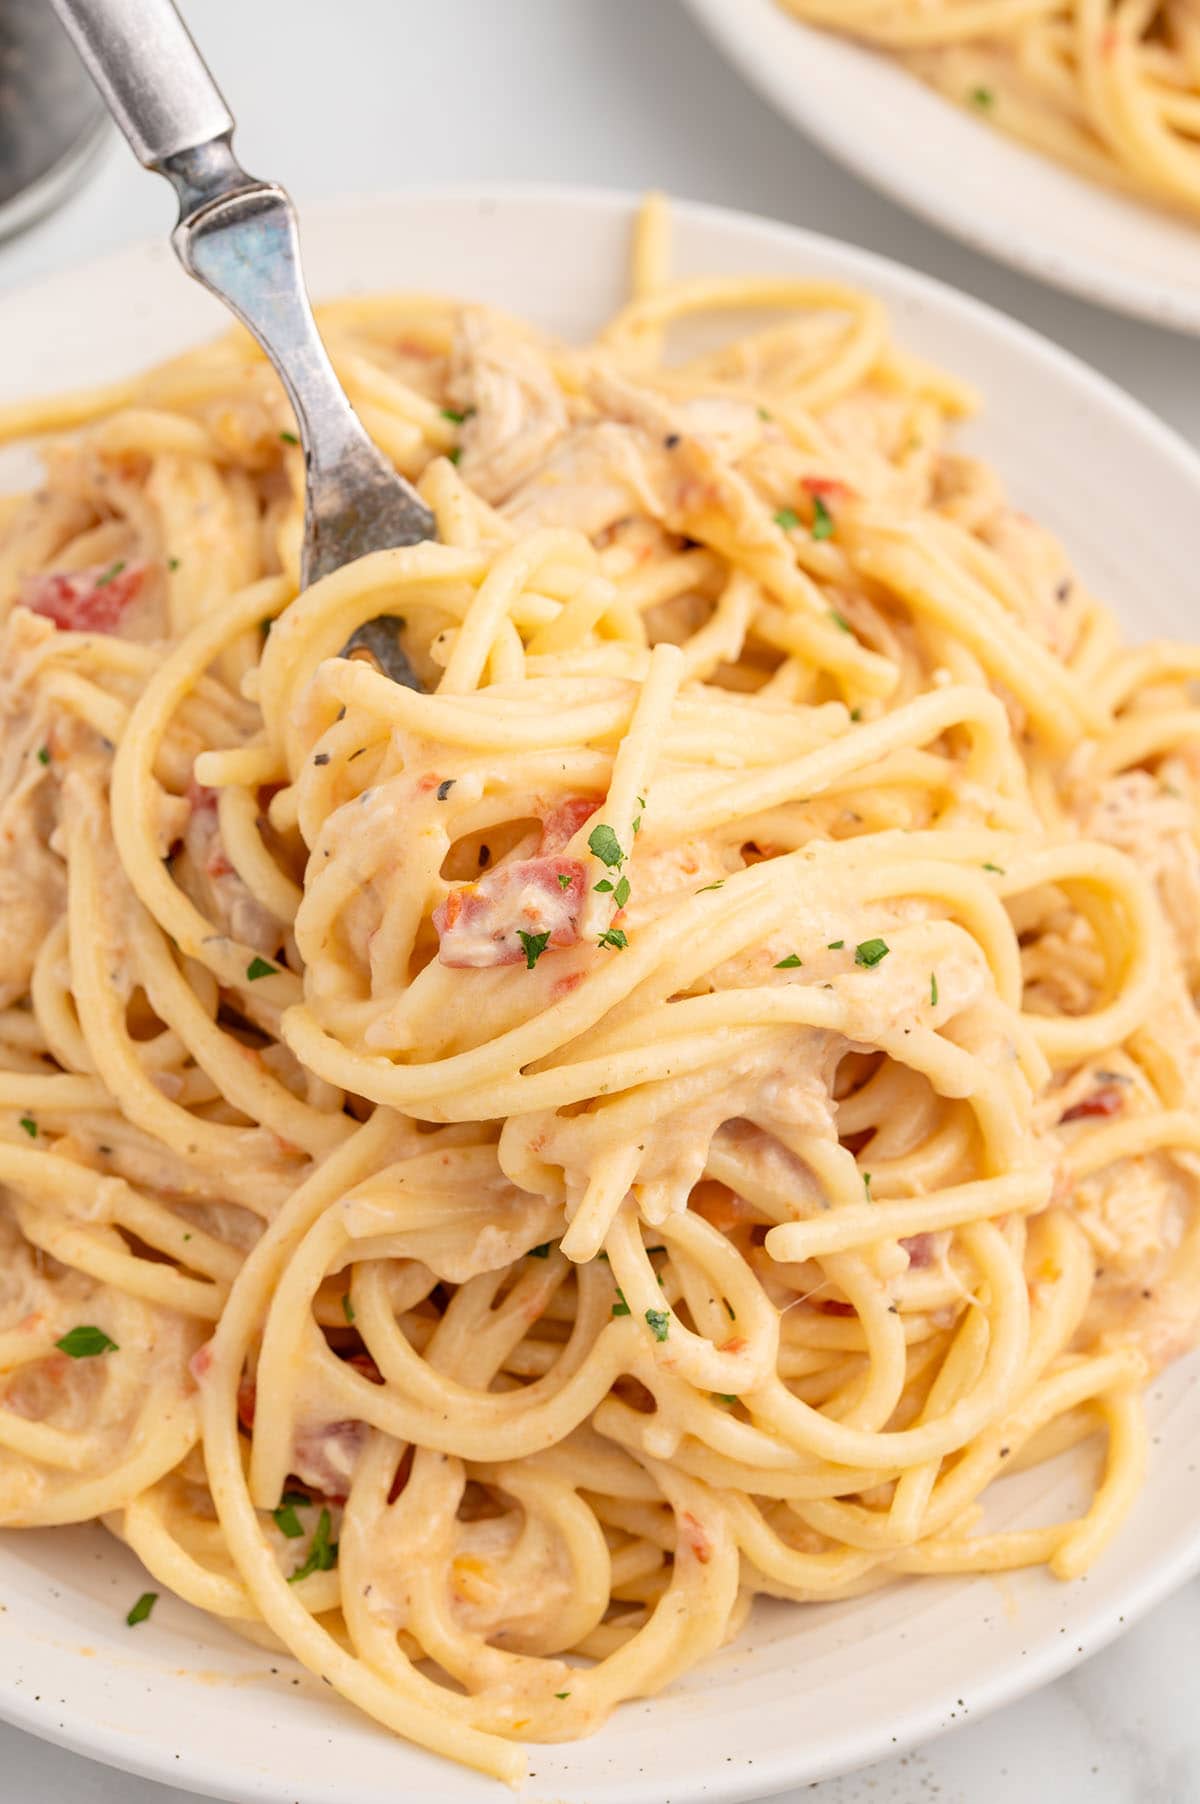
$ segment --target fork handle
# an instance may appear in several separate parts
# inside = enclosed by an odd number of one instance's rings
[[[98,88],[141,163],[171,181],[181,210],[171,241],[185,269],[227,305],[253,334],[280,376],[296,414],[306,467],[305,532],[301,571],[303,587],[381,543],[378,520],[387,520],[387,545],[413,544],[435,536],[435,517],[410,485],[395,474],[354,413],[321,341],[301,275],[294,209],[282,188],[247,175],[232,151],[233,118],[171,0],[51,0]]]
[[[141,163],[156,170],[171,156],[232,134],[235,121],[172,0],[51,0],[92,79]]]

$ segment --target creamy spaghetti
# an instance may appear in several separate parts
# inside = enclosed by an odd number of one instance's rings
[[[0,988],[0,1520],[14,1528],[101,1519],[175,1595],[301,1661],[360,1709],[415,1742],[514,1781],[522,1742],[586,1735],[623,1699],[653,1694],[736,1635],[755,1597],[832,1600],[914,1576],[1044,1565],[1069,1580],[1114,1536],[1144,1476],[1146,1377],[1191,1344],[1200,1302],[1198,1032],[1200,649],[1127,645],[1053,542],[947,437],[972,397],[895,345],[874,299],[824,282],[670,279],[663,209],[651,203],[637,231],[633,299],[591,346],[569,349],[500,314],[429,297],[362,297],[323,311],[332,356],[367,426],[436,512],[438,542],[376,553],[296,594],[304,468],[280,390],[247,339],[234,335],[129,382],[7,412],[6,435],[48,435],[42,488],[4,502]],[[1091,1500],[1077,1518],[999,1530],[983,1513],[995,1481],[1094,1436]],[[414,661],[424,693],[388,677],[396,644]]]
[[[1200,14],[1193,0],[779,0],[792,13],[806,22],[860,38],[891,54],[951,100],[1089,178],[1193,215],[1200,211]]]

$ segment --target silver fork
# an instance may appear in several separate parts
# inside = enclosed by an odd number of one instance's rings
[[[233,117],[171,0],[51,0],[86,67],[139,161],[172,182],[181,208],[171,241],[186,271],[222,300],[251,332],[280,376],[296,414],[307,469],[302,581],[304,587],[370,550],[419,543],[435,536],[435,519],[411,485],[394,471],[366,434],[341,387],[317,330],[301,272],[295,209],[282,187],[250,177],[232,151]],[[388,673],[415,688],[421,687],[392,632]],[[377,631],[371,648],[379,658]]]

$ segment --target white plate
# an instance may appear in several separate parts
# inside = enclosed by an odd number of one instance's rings
[[[883,54],[796,21],[773,0],[684,0],[733,65],[790,120],[863,180],[967,243],[1054,286],[1155,323],[1200,334],[1200,221],[1194,224],[1091,183],[952,104]]]
[[[1150,1482],[1121,1538],[1083,1583],[1066,1588],[1038,1572],[993,1579],[921,1580],[839,1606],[762,1608],[736,1646],[657,1700],[626,1706],[593,1741],[532,1751],[531,1804],[675,1804],[743,1800],[850,1768],[927,1738],[1059,1674],[1200,1567],[1200,1373],[1194,1360],[1172,1370],[1152,1392],[1154,1446]],[[149,1622],[131,1632],[122,1618],[146,1582],[135,1561],[98,1529],[0,1534],[0,1714],[36,1733],[128,1769],[244,1803],[385,1804],[436,1797],[444,1804],[498,1804],[500,1787],[409,1749],[342,1705],[329,1690],[165,1596]],[[802,273],[870,286],[889,302],[903,341],[975,381],[992,399],[985,421],[966,435],[1007,473],[1013,496],[1064,535],[1089,582],[1115,602],[1132,631],[1200,635],[1194,578],[1194,523],[1200,515],[1200,461],[1150,415],[1059,350],[939,285],[861,252],[781,226],[702,207],[677,209],[676,268],[683,273]],[[628,197],[566,190],[507,191],[483,197],[456,192],[358,203],[305,220],[305,258],[316,293],[400,285],[453,291],[503,304],[573,337],[588,334],[622,300],[633,203]],[[125,373],[223,323],[221,312],[157,246],[136,248],[0,300],[0,337],[10,349],[0,394]],[[1079,1468],[1004,1481],[999,1516],[1055,1519],[1079,1492]]]

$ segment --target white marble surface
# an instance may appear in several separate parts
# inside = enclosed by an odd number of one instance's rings
[[[239,144],[248,167],[286,182],[300,203],[358,192],[472,178],[571,181],[638,189],[646,186],[788,219],[892,255],[991,301],[1104,369],[1200,446],[1200,343],[1127,321],[1039,287],[945,239],[863,188],[791,132],[722,64],[671,0],[409,0],[185,0],[185,8],[241,120]],[[1072,1804],[1194,1804],[1200,1797],[1200,1725],[1195,1676],[1200,1666],[1199,1580],[1070,1676],[1037,1695],[912,1755],[792,1795],[831,1804],[1005,1804],[1016,1799]],[[0,287],[25,281],[170,225],[170,195],[113,142],[90,182],[61,212],[0,252]],[[0,1804],[69,1800],[74,1804],[188,1804],[193,1794],[118,1775],[0,1726]],[[1128,530],[1136,530],[1136,497],[1131,497]]]

